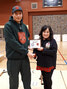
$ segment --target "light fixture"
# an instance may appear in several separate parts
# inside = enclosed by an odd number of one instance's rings
[[[16,2],[20,2],[22,0],[16,0]]]
[[[49,0],[49,1],[53,2],[55,0]]]

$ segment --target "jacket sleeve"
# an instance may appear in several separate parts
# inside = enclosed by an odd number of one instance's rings
[[[35,53],[37,53],[37,49],[33,49],[33,53],[37,54]]]
[[[50,43],[52,44],[50,48],[51,49],[44,48],[43,53],[43,54],[48,55],[54,56],[57,52],[57,44],[55,40],[52,40],[54,41]]]
[[[6,43],[10,46],[8,47],[10,47],[14,50],[24,55],[27,55],[28,51],[28,50],[24,48],[24,46],[19,43],[16,39],[12,31],[11,27],[7,24],[6,24],[4,28],[4,34]]]

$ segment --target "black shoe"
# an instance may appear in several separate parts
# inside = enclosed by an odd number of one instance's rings
[[[41,85],[44,85],[44,83],[41,83]]]
[[[41,77],[38,79],[41,80]]]

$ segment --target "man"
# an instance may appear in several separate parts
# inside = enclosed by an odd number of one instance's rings
[[[28,51],[29,39],[28,39],[30,35],[29,34],[28,30],[26,26],[23,22],[22,18],[23,16],[23,12],[21,7],[19,6],[14,6],[12,9],[12,15],[9,20],[10,21],[6,23],[4,28],[4,32],[6,44],[6,56],[8,60],[7,61],[7,68],[9,76],[10,89],[18,89],[18,81],[19,83],[18,79],[19,81],[18,75],[19,77],[19,72],[20,72],[23,83],[24,89],[31,89],[30,85],[31,79],[30,65],[28,57],[32,58],[32,57],[35,55],[29,52]]]

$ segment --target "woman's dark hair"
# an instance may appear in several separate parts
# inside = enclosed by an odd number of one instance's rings
[[[42,32],[43,33],[48,27],[50,34],[49,38],[46,39],[52,40],[53,38],[53,33],[52,28],[48,25],[44,25],[41,29],[40,33],[39,34],[41,40],[43,40]]]

